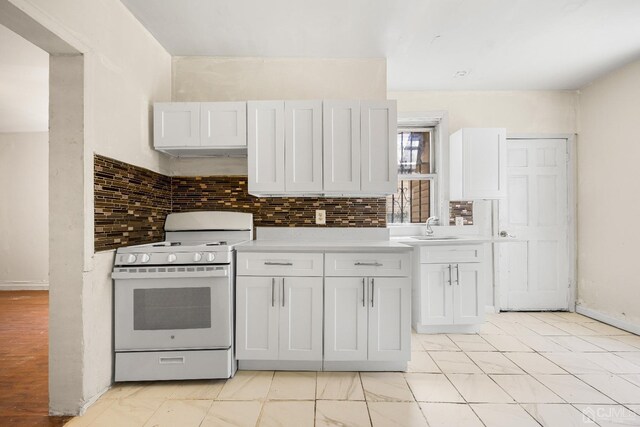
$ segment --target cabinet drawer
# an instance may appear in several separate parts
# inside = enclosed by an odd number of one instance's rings
[[[323,253],[238,253],[237,258],[237,275],[244,276],[323,276]]]
[[[174,351],[115,353],[115,381],[137,381],[160,380],[228,378],[232,375],[231,350],[203,350],[199,351]]]
[[[431,246],[423,246],[420,250],[420,262],[431,264],[478,262],[483,262],[483,252],[484,248],[482,244],[474,244],[472,245]]]
[[[325,276],[353,276],[400,277],[409,276],[410,272],[410,253],[404,253],[400,254],[396,253],[326,253],[325,272]]]

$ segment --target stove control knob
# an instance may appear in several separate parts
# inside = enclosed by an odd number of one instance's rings
[[[129,254],[126,258],[126,262],[129,263],[133,263],[135,262],[137,258],[135,254]]]
[[[213,253],[207,253],[206,260],[209,262],[213,262],[215,259],[215,254]]]
[[[142,263],[146,263],[150,261],[150,255],[148,254],[142,254],[141,257],[141,261]]]
[[[172,253],[173,254],[169,254],[167,260],[170,263],[172,263],[176,261],[177,260],[177,256],[176,255]]]
[[[194,262],[198,262],[202,260],[202,254],[200,253],[195,253],[193,257]]]

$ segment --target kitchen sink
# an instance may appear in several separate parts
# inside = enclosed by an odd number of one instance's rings
[[[452,240],[457,239],[460,237],[456,236],[411,236],[411,238],[419,240]]]

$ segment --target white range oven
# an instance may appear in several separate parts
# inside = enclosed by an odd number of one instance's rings
[[[232,378],[236,368],[233,345],[234,339],[234,317],[235,255],[234,244],[251,239],[252,214],[229,212],[194,212],[168,215],[165,226],[167,241],[118,249],[112,276],[114,280],[114,313],[115,381],[223,378]]]

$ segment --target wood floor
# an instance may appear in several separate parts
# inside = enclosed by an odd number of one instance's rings
[[[0,291],[0,426],[62,426],[71,417],[48,417],[48,291]]]

